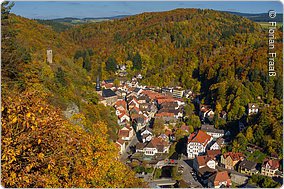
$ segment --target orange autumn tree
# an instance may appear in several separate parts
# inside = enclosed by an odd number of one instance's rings
[[[2,158],[2,183],[4,187],[136,187],[141,186],[142,182],[134,177],[134,173],[122,163],[117,160],[117,155],[118,151],[113,143],[109,142],[107,138],[107,126],[102,122],[93,125],[92,131],[87,132],[80,126],[71,124],[63,119],[59,110],[48,105],[39,94],[31,92],[26,92],[19,95],[10,95],[2,98]]]

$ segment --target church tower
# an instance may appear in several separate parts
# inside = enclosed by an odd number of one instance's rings
[[[47,63],[51,64],[52,62],[52,51],[53,50],[49,49],[47,51]]]
[[[100,81],[99,74],[96,79],[96,91],[100,91],[101,90]]]

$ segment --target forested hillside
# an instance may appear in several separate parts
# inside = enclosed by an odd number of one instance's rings
[[[5,187],[143,187],[141,180],[134,178],[134,173],[117,159],[118,152],[113,143],[117,129],[116,119],[113,108],[98,104],[98,97],[94,90],[93,82],[99,73],[104,80],[115,76],[116,65],[126,64],[129,77],[137,73],[143,74],[143,84],[161,86],[174,86],[179,85],[200,94],[206,104],[216,104],[215,110],[217,114],[224,110],[228,113],[228,123],[215,118],[215,125],[222,127],[234,127],[243,114],[249,102],[258,102],[271,105],[260,116],[249,121],[254,122],[253,135],[248,141],[262,146],[270,153],[276,152],[282,157],[282,122],[282,33],[279,29],[276,33],[278,56],[276,62],[277,77],[268,77],[267,54],[267,33],[257,24],[247,19],[238,16],[211,10],[181,9],[158,13],[146,13],[117,20],[81,25],[60,33],[54,32],[50,26],[42,25],[35,21],[9,14],[10,4],[2,2],[2,65],[2,152],[2,182]],[[53,51],[54,57],[52,65],[46,62],[46,51],[49,47]],[[68,117],[63,112],[74,106],[80,111]]]
[[[90,187],[133,187],[144,186],[141,180],[134,177],[134,173],[117,159],[118,155],[118,150],[113,141],[117,131],[116,118],[112,108],[97,104],[98,99],[89,76],[85,69],[75,64],[72,59],[74,53],[77,46],[71,41],[66,40],[63,36],[55,32],[48,27],[39,24],[35,21],[9,14],[12,4],[5,2],[1,6],[2,20],[2,62],[1,66],[2,80],[2,98],[1,119],[2,125],[1,178],[3,187],[21,187],[25,188],[38,187],[47,187],[64,188],[79,187],[83,188]],[[46,63],[46,51],[50,47],[54,53],[54,60],[52,64]],[[68,116],[63,114],[68,107],[79,110],[73,114]]]
[[[93,24],[88,24],[73,28],[66,32],[70,40],[85,49],[92,49],[90,74],[97,75],[99,69],[102,78],[114,77],[116,65],[125,64],[128,69],[129,77],[140,72],[143,76],[142,83],[162,87],[179,85],[187,89],[191,89],[195,92],[201,94],[202,103],[213,105],[216,116],[214,120],[215,125],[232,130],[238,129],[238,121],[246,112],[248,103],[273,104],[261,114],[261,118],[256,118],[249,121],[250,124],[263,125],[253,127],[254,139],[249,142],[262,146],[268,154],[277,152],[282,157],[282,148],[277,148],[277,144],[282,146],[282,135],[275,134],[281,129],[282,121],[282,116],[275,116],[282,114],[282,93],[283,87],[282,74],[282,31],[279,26],[275,32],[275,48],[277,52],[275,67],[277,71],[277,77],[268,77],[268,45],[267,30],[262,29],[260,25],[245,18],[227,13],[210,10],[186,9],[178,9],[173,11],[154,13],[146,13],[117,20]],[[217,117],[224,109],[228,114],[227,122]],[[266,125],[260,124],[260,119],[270,119]],[[266,113],[277,110],[276,114]],[[77,52],[74,59],[77,59],[78,51]]]

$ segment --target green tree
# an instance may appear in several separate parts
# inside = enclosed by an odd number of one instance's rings
[[[140,70],[142,69],[142,60],[140,55],[138,51],[133,58],[132,63],[133,61],[133,69]]]
[[[67,83],[65,78],[66,76],[65,77],[65,72],[63,71],[61,67],[58,67],[57,71],[56,72],[55,77],[58,83],[60,83],[63,87],[67,86]]]
[[[117,62],[115,58],[111,57],[110,56],[106,62],[106,70],[110,72],[115,72],[117,69]]]
[[[86,51],[86,53],[83,63],[83,68],[87,70],[89,72],[91,69],[91,65],[90,56],[88,51]]]

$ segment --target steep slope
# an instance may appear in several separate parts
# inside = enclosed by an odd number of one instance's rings
[[[1,92],[2,102],[1,110],[2,136],[1,161],[1,175],[2,185],[6,187],[22,187],[26,188],[37,187],[54,187],[58,188],[69,187],[133,187],[144,186],[140,179],[135,178],[133,172],[117,159],[118,150],[113,141],[116,140],[116,118],[112,108],[97,104],[98,99],[87,71],[80,66],[73,62],[73,53],[77,47],[62,36],[45,26],[41,25],[34,21],[9,14],[9,10],[5,11],[6,2],[2,3],[2,57],[1,67],[2,77],[2,88]],[[54,52],[54,60],[52,64],[46,63],[46,50],[49,46]],[[63,111],[70,106],[80,110],[69,117],[64,116]]]

